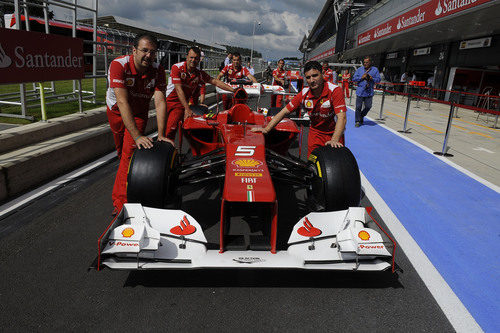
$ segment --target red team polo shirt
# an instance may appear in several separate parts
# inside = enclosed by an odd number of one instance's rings
[[[332,69],[326,69],[323,73],[324,78],[325,82],[329,82],[333,83],[333,77],[334,73]]]
[[[166,99],[168,108],[170,109],[178,107],[183,109],[183,107],[179,100],[174,84],[181,84],[187,102],[193,93],[199,86],[199,85],[209,83],[211,78],[205,71],[195,68],[193,72],[189,73],[187,70],[186,61],[172,65],[171,71],[166,93]]]
[[[342,89],[338,86],[329,82],[325,82],[323,90],[321,94],[318,98],[314,98],[308,86],[301,90],[290,102],[287,106],[288,110],[292,111],[301,106],[310,115],[311,127],[319,131],[326,133],[333,133],[335,128],[335,115],[341,112],[346,112],[346,108]]]
[[[280,71],[278,68],[274,70],[272,74],[273,76],[273,84],[276,85],[282,86],[281,82],[277,81],[275,81],[274,77],[278,77],[280,79],[284,79],[286,74],[286,70]]]
[[[222,76],[226,76],[230,79],[240,79],[245,78],[249,75],[251,74],[247,68],[243,66],[242,65],[239,71],[232,65],[234,64],[229,64],[224,67],[221,72],[224,75]]]
[[[131,107],[134,116],[146,116],[148,112],[150,101],[155,91],[165,91],[166,87],[166,79],[165,72],[162,66],[157,63],[153,63],[151,68],[145,74],[138,74],[134,64],[133,55],[126,55],[117,58],[111,62],[108,72],[108,79],[109,87],[107,91],[106,98],[107,107],[114,113],[120,114],[117,103],[115,93],[113,88],[126,88],[128,93],[128,101]]]

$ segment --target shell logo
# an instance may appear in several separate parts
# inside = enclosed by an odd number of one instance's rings
[[[135,79],[133,78],[127,78],[125,81],[126,86],[133,86],[135,82]]]
[[[366,241],[370,239],[370,235],[367,231],[363,230],[358,233],[358,237],[362,240]]]
[[[134,229],[129,227],[130,228],[125,228],[122,232],[122,236],[127,238],[131,237],[135,233]]]
[[[233,164],[238,166],[241,167],[257,167],[263,164],[261,163],[263,162],[253,159],[239,159],[232,162]]]
[[[313,108],[313,104],[312,100],[305,100],[305,104],[304,104],[306,108]]]

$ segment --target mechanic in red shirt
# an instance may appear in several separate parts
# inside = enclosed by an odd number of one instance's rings
[[[220,80],[223,76],[226,77],[226,82],[229,82],[233,80],[238,79],[248,78],[251,82],[258,83],[254,76],[250,74],[250,71],[246,67],[242,66],[242,62],[240,53],[236,52],[232,56],[232,63],[224,67],[220,72],[216,78]],[[223,109],[226,110],[232,107],[232,101],[230,97],[226,95],[222,95],[223,105]]]
[[[328,62],[327,61],[323,61],[322,64],[322,70],[323,76],[326,82],[336,83],[337,79],[337,75],[336,72],[329,68]]]
[[[286,106],[275,116],[271,120],[265,128],[252,128],[252,131],[266,134],[270,132],[286,115],[300,107],[304,108],[309,115],[311,123],[308,138],[308,156],[315,148],[325,145],[329,145],[333,147],[342,147],[344,143],[343,135],[346,123],[346,108],[342,88],[329,82],[325,82],[322,73],[322,68],[319,62],[315,61],[310,61],[304,65],[304,72],[308,87],[304,88],[294,97],[290,103]]]
[[[179,122],[188,117],[192,116],[193,113],[189,106],[188,102],[194,91],[198,88],[200,84],[204,84],[209,83],[228,91],[234,92],[233,88],[219,80],[213,78],[204,71],[197,68],[200,61],[201,50],[197,47],[191,47],[188,51],[185,61],[173,65],[171,71],[169,81],[166,92],[167,112],[167,119],[163,118],[158,120],[158,133],[165,133],[165,137],[174,141]]]
[[[272,72],[273,80],[272,85],[278,85],[283,87],[285,83],[286,72],[284,66],[285,63],[283,59],[280,59],[277,64],[279,66]],[[282,102],[283,98],[283,95],[273,95],[275,94],[271,95],[271,107],[281,107]]]
[[[159,121],[162,114],[165,114],[166,106],[165,100],[166,78],[165,72],[162,66],[155,62],[158,43],[155,37],[148,34],[142,34],[135,39],[132,54],[119,57],[111,62],[108,72],[108,81],[109,87],[106,95],[107,115],[114,139],[118,157],[120,161],[113,188],[112,197],[114,209],[113,214],[118,213],[127,201],[126,194],[126,181],[130,160],[135,148],[152,148],[152,140],[148,137],[143,135],[147,123],[150,100],[153,96]],[[165,137],[159,136],[158,140],[164,140],[168,141]]]

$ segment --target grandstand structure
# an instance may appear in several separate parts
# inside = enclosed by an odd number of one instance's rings
[[[304,59],[326,61],[336,63],[361,63],[363,56],[371,56],[375,65],[383,72],[387,81],[398,83],[405,72],[415,76],[417,81],[429,81],[434,88],[462,91],[465,93],[498,95],[500,88],[500,73],[498,59],[500,52],[500,0],[424,0],[327,0],[313,27],[308,34],[303,37],[299,49],[304,55]],[[477,104],[476,97],[471,94],[466,104]]]

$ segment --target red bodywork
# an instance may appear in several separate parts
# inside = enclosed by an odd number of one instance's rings
[[[207,115],[188,118],[183,124],[182,131],[189,141],[193,155],[198,156],[209,153],[216,149],[223,147],[225,151],[226,161],[225,176],[221,209],[220,252],[224,252],[224,236],[228,215],[228,208],[231,203],[254,202],[267,203],[271,205],[272,216],[270,238],[271,252],[276,253],[277,209],[276,194],[266,162],[266,148],[281,153],[285,153],[299,132],[297,126],[292,120],[286,119],[279,123],[266,137],[261,133],[251,132],[252,127],[265,127],[271,118],[257,112],[252,111],[246,104],[236,104],[231,109],[219,113],[212,119],[207,119]]]

